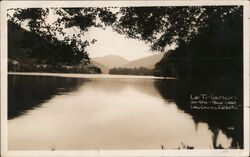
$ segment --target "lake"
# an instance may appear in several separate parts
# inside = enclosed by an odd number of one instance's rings
[[[12,74],[8,76],[8,148],[11,150],[92,150],[101,149],[105,150],[118,149],[209,149],[236,148],[243,148],[243,113],[241,108],[242,104],[242,94],[237,91],[242,89],[229,86],[233,93],[225,93],[231,90],[212,91],[210,90],[205,90],[198,86],[188,84],[176,79],[165,79],[153,77],[148,77],[100,75],[62,74],[64,75],[54,74],[48,76],[40,74],[32,74],[28,75],[20,74]],[[239,108],[232,110],[211,111],[190,109],[190,94],[194,95],[198,95],[201,91],[209,94],[220,95],[236,95]]]

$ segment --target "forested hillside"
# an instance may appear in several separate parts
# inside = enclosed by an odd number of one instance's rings
[[[129,37],[145,41],[151,43],[151,49],[164,52],[167,47],[174,43],[178,46],[170,55],[166,55],[157,65],[155,71],[155,75],[160,76],[176,76],[179,78],[191,80],[205,80],[207,81],[213,79],[222,80],[230,78],[235,80],[242,81],[243,75],[243,6],[205,6],[199,7],[171,7],[167,8],[161,7],[143,7],[121,8],[122,15],[117,25],[118,32],[126,35]]]
[[[49,41],[42,37],[30,32],[11,22],[8,22],[8,71],[36,72],[55,72],[78,73],[101,73],[100,69],[93,65],[89,64],[88,54],[86,53],[74,52],[76,51],[73,46],[67,43],[54,39],[53,43]]]
[[[185,42],[184,40],[178,40],[178,47],[169,54],[164,56],[160,62],[156,64],[155,75],[162,76],[176,76],[181,78],[198,79],[208,79],[215,78],[228,79],[232,78],[241,80],[243,76],[243,19],[240,10],[233,15],[235,16],[227,17],[223,21],[219,21],[220,15],[213,15],[215,20],[221,23],[219,24],[211,20],[209,23],[210,27],[204,30],[189,42]]]

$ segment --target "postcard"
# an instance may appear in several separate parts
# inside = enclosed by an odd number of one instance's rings
[[[249,1],[232,1],[222,0],[220,1],[1,1],[1,155],[5,157],[36,156],[215,156],[249,156],[249,17]]]

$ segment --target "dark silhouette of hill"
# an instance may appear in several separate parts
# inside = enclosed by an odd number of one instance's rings
[[[73,53],[73,47],[62,42],[58,40],[53,44],[44,38],[22,28],[18,25],[8,21],[8,71],[34,72],[52,72],[75,73],[101,73],[100,69],[93,65],[88,63],[88,56],[86,60],[78,61],[84,56],[76,56],[76,58],[72,57]]]
[[[155,75],[160,76],[176,76],[180,78],[190,79],[205,80],[217,79],[232,78],[237,79],[241,81],[243,77],[243,19],[242,12],[238,11],[234,16],[230,16],[226,18],[219,24],[214,21],[219,21],[221,15],[213,15],[216,17],[211,17],[211,21],[208,22],[210,26],[205,29],[188,42],[181,39],[178,40],[176,49],[172,51],[170,55],[165,55],[160,62],[156,64]]]

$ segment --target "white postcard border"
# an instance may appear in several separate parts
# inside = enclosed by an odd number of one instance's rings
[[[1,69],[1,156],[17,156],[21,157],[32,156],[248,156],[249,154],[249,83],[249,54],[250,44],[249,38],[250,34],[249,29],[249,1],[237,1],[233,0],[229,1],[225,0],[215,0],[211,1],[198,0],[194,1],[2,1],[1,4]],[[30,7],[34,8],[35,7],[89,7],[124,6],[191,6],[194,5],[196,6],[201,5],[205,6],[214,5],[244,5],[244,74],[244,149],[235,149],[231,150],[227,149],[217,150],[204,149],[186,150],[118,150],[76,151],[8,151],[7,146],[8,146],[7,139],[8,135],[7,126],[8,125],[7,118],[7,36],[7,8]]]

